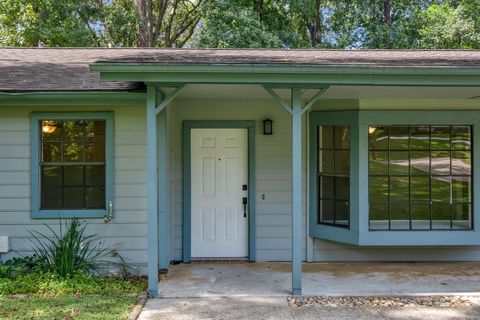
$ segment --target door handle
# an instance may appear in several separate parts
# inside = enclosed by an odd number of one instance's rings
[[[247,197],[243,197],[242,199],[243,209],[243,215],[245,219],[247,216],[247,207],[248,201]]]

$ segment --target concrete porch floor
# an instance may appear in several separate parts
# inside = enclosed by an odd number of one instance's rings
[[[449,263],[435,262],[415,263],[397,262],[363,262],[359,263],[303,263],[303,295],[310,296],[341,295],[358,296],[385,295],[438,295],[442,294],[457,295],[480,295],[480,263],[475,262]],[[183,264],[170,266],[168,273],[161,278],[159,285],[159,296],[163,298],[187,298],[259,296],[278,297],[284,297],[290,295],[291,291],[290,263],[260,263],[205,264],[201,263]]]

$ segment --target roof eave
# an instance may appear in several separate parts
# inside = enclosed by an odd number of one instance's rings
[[[176,83],[256,84],[269,85],[316,85],[320,86],[329,85],[357,85],[418,86],[480,86],[480,67],[450,66],[406,66],[354,65],[294,65],[278,64],[274,65],[258,64],[212,64],[208,65],[178,64],[132,63],[95,63],[90,65],[90,71],[99,72],[102,80],[115,81],[133,81],[169,84]]]

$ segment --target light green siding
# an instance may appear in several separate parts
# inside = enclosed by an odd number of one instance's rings
[[[45,232],[44,222],[54,226],[58,226],[58,221],[54,219],[32,219],[30,211],[30,130],[29,117],[31,112],[83,112],[94,111],[113,112],[114,118],[114,168],[114,219],[106,225],[102,219],[88,219],[89,226],[88,231],[106,238],[106,246],[112,245],[123,258],[143,272],[147,262],[146,177],[145,108],[141,105],[110,107],[99,106],[77,107],[36,107],[20,106],[10,107],[3,104],[0,108],[0,235],[8,235],[10,239],[10,253],[1,256],[2,261],[18,253],[27,254],[31,253],[28,230],[37,230]]]

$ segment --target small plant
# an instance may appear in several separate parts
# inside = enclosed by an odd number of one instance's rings
[[[90,272],[98,268],[100,263],[99,258],[106,256],[109,252],[109,248],[103,248],[101,243],[96,235],[85,235],[86,224],[81,223],[78,219],[70,219],[63,224],[60,220],[60,233],[55,232],[50,226],[45,225],[53,234],[49,236],[37,231],[29,231],[33,238],[33,246],[35,261],[35,270],[55,274],[63,278],[71,278],[76,274],[86,272]]]

